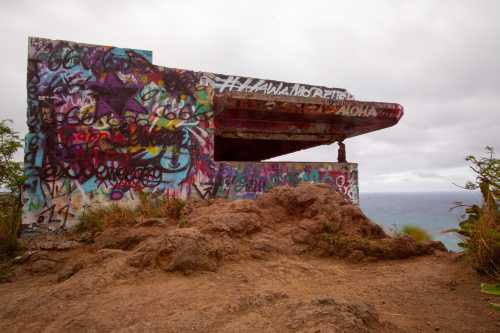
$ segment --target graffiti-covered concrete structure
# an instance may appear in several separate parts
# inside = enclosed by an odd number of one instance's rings
[[[27,82],[28,102],[27,122],[29,129],[25,145],[25,172],[27,177],[23,220],[25,224],[48,229],[64,228],[72,224],[85,207],[114,202],[133,203],[141,191],[168,197],[200,197],[253,198],[277,185],[295,185],[301,182],[318,182],[327,183],[350,198],[354,202],[358,202],[357,165],[342,159],[336,163],[261,162],[270,158],[314,146],[331,143],[396,124],[403,114],[403,109],[399,104],[355,101],[350,93],[344,89],[308,85],[161,67],[152,64],[152,53],[148,51],[83,44],[65,41],[30,38]]]

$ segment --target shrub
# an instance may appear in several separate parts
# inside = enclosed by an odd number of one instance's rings
[[[400,234],[407,235],[414,239],[415,241],[420,242],[430,241],[432,239],[428,232],[425,230],[417,226],[411,225],[406,225],[401,229]]]
[[[478,158],[474,156],[469,156],[465,159],[471,163],[471,169],[476,173],[476,179],[472,182],[468,182],[464,188],[474,190],[479,188],[481,192],[483,200],[481,205],[466,206],[466,215],[460,223],[458,228],[450,230],[459,234],[463,237],[463,242],[459,243],[477,271],[493,275],[494,277],[499,278],[500,274],[500,216],[499,211],[500,185],[500,160],[495,157],[495,153],[493,147],[486,147],[487,156]],[[460,202],[458,206],[464,206]]]
[[[0,120],[0,188],[9,190],[0,196],[0,257],[8,257],[16,254],[22,248],[18,242],[18,236],[20,231],[22,203],[21,198],[21,190],[24,180],[22,163],[14,161],[13,157],[17,150],[22,147],[20,139],[17,132],[10,128],[8,120]]]
[[[21,250],[21,246],[18,241],[18,236],[20,231],[21,221],[21,206],[16,197],[10,195],[3,195],[0,199],[0,257],[11,257]]]

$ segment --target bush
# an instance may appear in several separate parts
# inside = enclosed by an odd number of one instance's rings
[[[464,188],[474,190],[479,188],[481,192],[483,200],[482,206],[476,205],[468,206],[465,217],[459,224],[459,228],[450,230],[459,234],[463,237],[463,242],[459,243],[467,255],[475,269],[480,272],[490,274],[497,278],[500,278],[500,216],[499,212],[500,184],[500,160],[495,157],[495,153],[493,147],[486,147],[487,156],[478,158],[474,156],[469,156],[465,159],[472,164],[471,168],[476,174],[476,179],[472,182],[468,182]]]
[[[17,254],[21,250],[21,246],[18,241],[18,236],[20,231],[21,221],[21,213],[22,211],[20,203],[17,198],[8,193],[0,197],[0,257],[11,257]]]
[[[421,228],[417,226],[411,225],[406,225],[401,229],[400,233],[404,235],[407,235],[414,239],[415,241],[419,242],[423,242],[432,240],[432,239],[428,232]]]
[[[22,147],[20,138],[17,133],[8,124],[9,120],[0,120],[0,188],[9,190],[7,193],[3,192],[0,197],[0,259],[14,255],[21,249],[18,239],[21,223],[21,215],[22,207],[21,194],[22,184],[24,183],[23,168],[22,163],[14,161],[13,157],[17,150]]]

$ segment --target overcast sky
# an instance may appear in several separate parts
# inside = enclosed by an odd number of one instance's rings
[[[192,0],[126,1],[15,0],[0,2],[0,41],[3,49],[0,56],[1,118],[13,118],[15,128],[25,135],[26,94],[27,36],[33,36],[153,50],[153,63],[164,66],[346,88],[359,100],[397,102],[405,106],[405,115],[397,126],[346,140],[348,161],[359,162],[360,191],[453,191],[459,189],[451,183],[462,183],[472,177],[464,160],[465,154],[481,154],[485,145],[493,145],[500,151],[500,1],[435,1],[380,1],[313,1],[271,1],[196,1]],[[317,161],[335,161],[337,145],[316,148],[281,157],[280,160]]]

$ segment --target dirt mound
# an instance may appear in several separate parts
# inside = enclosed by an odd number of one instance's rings
[[[27,261],[26,269],[37,274],[63,271],[61,279],[76,274],[83,267],[101,260],[103,249],[118,250],[112,253],[120,253],[119,265],[127,265],[136,269],[159,268],[165,271],[180,271],[187,274],[194,271],[215,271],[224,262],[246,259],[265,259],[275,254],[294,255],[332,256],[356,262],[384,259],[399,259],[431,253],[437,250],[447,251],[440,242],[418,243],[409,237],[390,237],[379,226],[368,219],[357,206],[353,205],[340,194],[328,186],[303,183],[297,187],[278,187],[254,200],[239,200],[191,201],[186,204],[178,221],[164,218],[156,219],[139,219],[134,226],[121,226],[111,225],[101,232],[93,234],[43,236],[30,242],[31,249],[39,252]],[[80,247],[88,250],[78,268],[64,266],[65,258],[54,256],[47,257],[46,252],[66,252]]]
[[[157,229],[155,233],[144,226],[133,229],[109,229],[96,238],[96,244],[101,247],[131,250],[128,262],[131,266],[140,268],[156,266],[166,271],[182,271],[186,273],[198,270],[214,271],[222,262],[252,258],[263,259],[273,254],[309,254],[321,256],[334,256],[356,261],[383,259],[397,259],[431,253],[437,250],[445,250],[441,243],[436,242],[418,243],[409,237],[392,238],[385,234],[381,227],[369,220],[358,207],[353,205],[329,186],[303,184],[295,188],[287,187],[279,187],[255,200],[238,200],[234,201],[218,200],[211,202],[190,202],[183,210],[181,216],[182,224],[168,223],[163,225],[159,232],[157,224],[151,224]]]
[[[224,244],[223,248],[218,247],[218,252],[221,257],[245,257],[264,258],[268,253],[297,254],[308,253],[321,256],[333,256],[355,260],[396,259],[407,258],[412,256],[432,253],[436,250],[447,251],[440,242],[418,243],[409,237],[390,238],[382,228],[368,219],[357,206],[353,205],[340,194],[328,186],[308,184],[302,184],[297,187],[279,187],[253,201],[244,200],[234,201],[219,200],[193,209],[187,209],[186,214],[189,227],[198,229],[201,233],[212,239],[217,239],[216,243]]]
[[[384,323],[379,320],[379,315],[373,306],[363,303],[350,303],[337,300],[330,296],[326,296],[304,299],[300,301],[290,300],[287,293],[266,291],[255,295],[240,297],[237,302],[224,307],[228,314],[244,317],[248,314],[258,312],[259,316],[249,316],[251,320],[265,332],[267,324],[272,322],[274,326],[279,328],[278,332],[370,332],[376,331],[397,332],[396,327],[388,323]],[[233,323],[229,323],[220,328],[222,332],[240,332],[252,324],[247,319]]]

